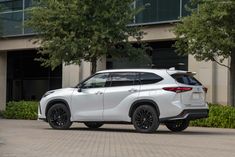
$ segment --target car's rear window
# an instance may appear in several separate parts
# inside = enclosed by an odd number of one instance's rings
[[[171,75],[177,82],[188,85],[193,85],[198,86],[202,85],[199,81],[192,76],[187,74],[175,74]]]

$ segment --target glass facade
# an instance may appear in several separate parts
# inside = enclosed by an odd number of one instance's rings
[[[132,24],[136,25],[145,24],[150,24],[165,23],[174,21],[178,21],[180,17],[185,16],[189,14],[190,13],[186,11],[185,6],[190,0],[136,0],[133,7],[140,8],[144,7],[143,11],[142,11],[137,15],[135,17]],[[0,22],[1,26],[0,26],[2,33],[0,33],[4,36],[20,36],[30,34],[32,34],[32,30],[24,27],[25,20],[27,19],[27,8],[31,7],[32,5],[32,1],[34,0],[0,0]]]
[[[185,6],[190,0],[136,0],[135,5],[133,5],[137,8],[143,8],[143,12],[142,10],[134,19],[133,24],[148,24],[152,23],[153,24],[162,23],[166,23],[174,21],[178,21],[180,17],[181,17],[185,16],[189,14],[189,12],[187,12]]]
[[[19,36],[29,34],[30,34],[33,32],[29,29],[24,27],[25,18],[26,20],[27,18],[26,13],[28,8],[32,6],[32,1],[34,0],[0,0],[0,13],[1,35],[4,36]]]

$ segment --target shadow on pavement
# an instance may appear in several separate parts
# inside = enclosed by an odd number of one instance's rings
[[[235,136],[235,131],[233,132],[227,132],[220,130],[210,131],[200,130],[194,131],[188,130],[186,129],[185,131],[181,132],[174,132],[167,130],[162,130],[160,129],[153,133],[141,133],[144,134],[164,134],[169,135],[173,134],[178,135],[196,135],[194,136],[201,135],[207,135],[205,136],[212,135],[218,135],[231,136]],[[138,132],[133,128],[134,129],[126,128],[128,129],[122,128],[101,128],[103,127],[96,129],[92,129],[84,127],[73,127],[67,130],[63,130],[66,131],[82,131],[99,132],[109,132],[126,133],[132,133],[141,134]],[[55,130],[51,128],[46,128],[44,129],[51,130]]]

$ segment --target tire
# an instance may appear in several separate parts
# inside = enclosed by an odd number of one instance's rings
[[[143,133],[151,133],[156,131],[159,126],[159,116],[156,111],[152,106],[146,105],[142,105],[138,107],[137,108],[134,112],[132,116],[132,122],[136,130],[137,131]]]
[[[72,124],[72,122],[70,120],[71,115],[69,110],[64,104],[60,103],[54,105],[50,108],[49,109],[47,115],[47,119],[49,123],[50,126],[54,129],[64,130],[70,128],[70,127]]]
[[[87,122],[83,123],[89,128],[94,129],[96,129],[104,125],[102,124],[104,123],[96,122]]]
[[[165,123],[166,127],[170,130],[174,132],[179,132],[185,130],[189,125],[189,121],[187,120],[175,120],[177,121],[173,121]]]

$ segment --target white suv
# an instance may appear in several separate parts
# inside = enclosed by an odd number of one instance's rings
[[[133,124],[136,130],[140,132],[154,132],[158,127],[160,123],[164,123],[170,131],[181,131],[187,128],[190,120],[208,117],[208,106],[205,100],[206,88],[203,87],[202,84],[193,77],[193,73],[185,71],[148,69],[124,69],[120,70],[107,70],[98,72],[80,83],[75,88],[67,88],[49,91],[45,93],[40,102],[38,117],[48,122],[53,129],[67,129],[71,126],[72,122],[83,122],[88,128],[99,128],[105,123],[128,123]]]

